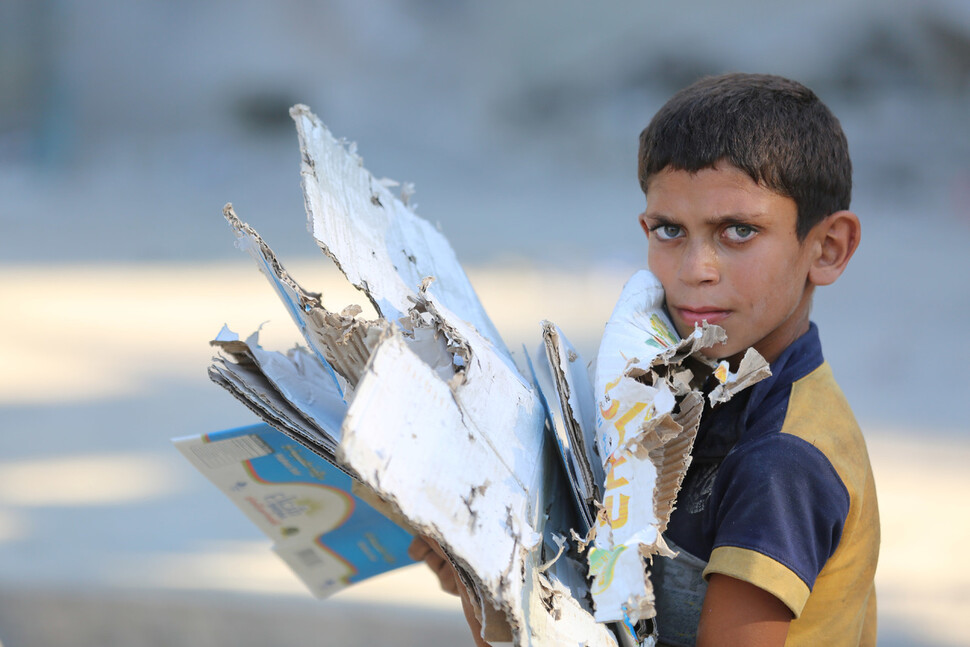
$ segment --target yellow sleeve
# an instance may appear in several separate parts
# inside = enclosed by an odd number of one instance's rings
[[[811,592],[808,586],[791,570],[782,564],[759,552],[747,549],[730,546],[722,546],[714,549],[708,564],[702,574],[706,580],[712,573],[720,573],[752,584],[770,593],[782,601],[792,612],[795,618],[799,617]]]

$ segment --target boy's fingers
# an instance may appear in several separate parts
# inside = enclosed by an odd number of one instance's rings
[[[448,559],[447,555],[445,552],[435,540],[429,537],[422,537],[422,540],[428,545],[429,549],[444,559]]]
[[[424,561],[437,576],[441,587],[445,592],[455,595],[459,594],[459,585],[457,576],[451,563],[436,542],[428,538],[420,537],[415,537],[408,549],[409,556],[416,561]]]
[[[419,536],[415,536],[412,541],[408,549],[408,556],[415,561],[424,561],[427,554],[433,551],[431,548],[423,538]]]
[[[447,561],[443,561],[440,567],[436,570],[441,588],[447,593],[454,595],[459,595],[459,586],[455,572],[451,563]]]
[[[450,561],[434,553],[430,553],[424,560],[435,573],[438,578],[440,587],[446,592],[455,595],[459,595],[457,576]]]

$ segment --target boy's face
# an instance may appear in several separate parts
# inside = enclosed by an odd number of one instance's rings
[[[718,163],[715,167],[694,173],[666,169],[648,180],[647,209],[639,218],[649,241],[649,268],[665,288],[667,307],[678,332],[686,337],[703,319],[726,329],[727,342],[704,351],[709,357],[737,359],[751,345],[770,362],[808,329],[812,290],[808,277],[814,245],[812,233],[801,243],[796,236],[797,207],[794,201],[755,183],[747,174],[730,164]]]

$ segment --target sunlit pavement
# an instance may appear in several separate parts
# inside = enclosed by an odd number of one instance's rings
[[[0,269],[0,299],[7,312],[0,329],[0,422],[0,637],[6,645],[263,645],[274,635],[277,644],[401,644],[461,644],[466,637],[457,601],[439,591],[432,576],[416,566],[356,586],[327,601],[313,601],[255,528],[170,446],[169,438],[251,423],[251,414],[207,380],[204,373],[211,350],[206,343],[224,322],[245,335],[267,320],[261,338],[268,348],[284,349],[295,340],[294,329],[266,283],[251,266],[243,263],[205,266],[14,268]],[[970,596],[963,548],[970,543],[970,525],[963,497],[970,488],[970,446],[965,435],[930,432],[913,425],[865,425],[878,483],[884,543],[877,577],[882,645],[961,645],[970,631],[965,612]],[[538,343],[538,322],[546,317],[559,323],[588,360],[628,269],[572,274],[524,268],[481,269],[469,272],[495,322],[512,346]],[[335,273],[316,270],[317,263],[298,263],[289,269],[309,288],[323,291],[326,304],[337,310],[359,299]]]

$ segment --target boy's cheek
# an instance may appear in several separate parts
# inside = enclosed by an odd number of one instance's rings
[[[665,293],[670,293],[677,271],[677,260],[669,249],[665,249],[662,245],[648,243],[647,250],[647,266],[650,271],[664,287]]]
[[[716,344],[713,346],[708,348],[702,349],[701,353],[707,358],[715,360],[720,360],[726,358],[729,354],[733,354],[727,343],[723,343],[721,344]]]
[[[692,334],[694,330],[692,326],[689,327],[682,323],[677,321],[671,315],[671,319],[673,322],[675,327],[678,334],[681,338],[685,338],[691,334]],[[668,312],[669,315],[669,309]]]
[[[677,320],[671,313],[669,309],[665,305],[668,315],[673,323],[678,334],[682,339],[686,338],[694,333],[694,328],[693,324],[688,324]],[[702,351],[706,355],[710,349],[706,349]],[[709,355],[713,357],[715,355]]]

